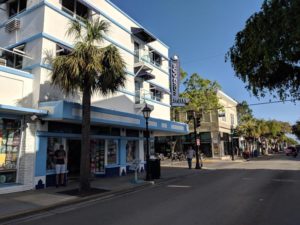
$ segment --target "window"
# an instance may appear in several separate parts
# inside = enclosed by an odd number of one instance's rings
[[[23,65],[23,55],[25,55],[24,48],[25,50],[25,45],[21,45],[11,49],[8,50],[10,51],[5,51],[2,56],[6,61],[6,65],[9,67],[15,68],[18,69],[22,69]]]
[[[161,55],[160,55],[152,49],[150,47],[149,52],[150,52],[149,54],[150,58],[150,62],[155,65],[159,67],[162,65],[162,59]]]
[[[91,172],[94,173],[104,173],[105,171],[105,140],[97,139],[92,139],[91,142],[91,166],[90,164]]]
[[[116,140],[108,140],[107,143],[108,141],[107,148],[107,164],[117,164],[118,145],[118,141]]]
[[[20,125],[20,121],[16,120],[12,120],[4,119],[0,118],[0,184],[7,183],[16,183],[17,163],[19,154],[19,150],[21,138]]]
[[[55,169],[55,151],[59,149],[59,146],[63,144],[62,138],[54,137],[50,137],[48,138],[47,153],[47,170],[50,170]]]
[[[62,45],[57,44],[56,47],[56,56],[61,56],[68,55],[70,54],[72,50],[69,48]]]
[[[89,9],[84,5],[83,4],[76,0],[62,0],[62,7],[63,11],[64,11],[74,17],[78,19],[83,19],[81,18],[87,19],[89,15]]]
[[[231,125],[234,125],[234,114],[230,114],[231,121]]]
[[[138,130],[126,129],[126,137],[139,137],[139,131]]]
[[[154,144],[154,140],[151,140],[150,138],[149,143],[149,152],[150,156],[149,154],[150,157],[154,155],[155,155],[155,151],[154,146],[155,146]],[[144,160],[146,160],[147,152],[147,144],[145,140],[144,142]]]
[[[139,104],[143,101],[142,99],[143,95],[142,97],[143,81],[141,79],[137,78],[135,80],[135,104]]]
[[[222,116],[222,121],[226,122],[226,114],[225,112],[223,118]]]
[[[150,89],[151,99],[158,101],[161,101],[163,97],[163,94],[161,90],[157,90],[159,89],[153,85],[150,84]]]
[[[140,57],[139,52],[140,47],[139,43],[135,42],[134,43],[134,54],[135,56],[134,61],[135,63],[139,62]]]
[[[8,4],[8,11],[9,17],[11,17],[21,12],[26,9],[27,1],[28,0],[15,0],[9,3]]]
[[[138,141],[128,141],[126,145],[126,162],[130,162],[129,163],[136,159],[138,159],[138,143],[139,145]]]

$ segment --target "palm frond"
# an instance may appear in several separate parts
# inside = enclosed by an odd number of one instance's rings
[[[115,46],[109,45],[103,49],[101,62],[103,69],[101,74],[99,78],[97,86],[100,92],[104,95],[106,95],[110,93],[114,93],[121,87],[125,87],[126,75],[125,69],[126,65],[120,54],[118,50]]]
[[[70,36],[74,36],[75,40],[81,40],[82,38],[82,26],[80,22],[76,20],[74,20],[69,22],[69,26],[66,32],[66,35],[72,37]]]

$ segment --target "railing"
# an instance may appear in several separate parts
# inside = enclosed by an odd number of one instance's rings
[[[148,91],[144,89],[139,89],[141,90],[137,90],[135,93],[135,104],[141,104],[146,103],[146,99],[151,99],[151,93]]]
[[[135,63],[142,61],[149,63],[156,66],[160,68],[162,67],[162,63],[161,65],[160,63],[153,60],[150,54],[146,54],[139,56],[141,55],[137,54],[137,51],[133,52],[135,53]]]
[[[142,89],[135,91],[135,104],[141,104],[146,103],[146,99],[150,99],[161,102],[161,97],[159,96],[155,96],[153,93],[153,92],[143,89]]]

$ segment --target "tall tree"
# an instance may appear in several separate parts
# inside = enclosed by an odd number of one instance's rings
[[[263,96],[269,91],[274,97],[278,96],[283,100],[290,97],[296,100],[300,97],[300,14],[300,0],[265,0],[260,11],[254,14],[247,20],[245,28],[236,34],[235,44],[230,49],[226,58],[229,58],[236,73],[236,76],[246,83],[246,86],[256,97]]]
[[[298,139],[300,139],[300,121],[296,121],[296,123],[292,126],[292,130],[293,134],[295,134]]]
[[[252,109],[251,109],[246,101],[242,101],[241,103],[238,103],[237,108],[237,114],[238,124],[240,124],[246,121],[251,119],[252,117],[253,119]]]
[[[124,87],[126,78],[125,68],[125,64],[117,48],[111,45],[104,47],[99,46],[103,40],[103,36],[108,30],[109,24],[99,18],[91,21],[86,20],[82,23],[77,21],[71,22],[67,31],[67,35],[75,38],[75,47],[69,55],[63,56],[57,56],[51,60],[52,68],[52,84],[58,86],[67,94],[73,94],[79,91],[82,93],[82,130],[81,151],[80,174],[80,191],[83,192],[89,191],[90,187],[90,130],[91,96],[98,93],[105,95],[115,93],[120,87]]]
[[[190,99],[189,103],[188,104],[185,108],[187,110],[193,110],[198,113],[205,113],[211,110],[215,110],[222,109],[222,107],[219,103],[219,99],[217,95],[217,91],[220,89],[220,85],[216,82],[215,81],[213,82],[207,79],[202,78],[199,74],[195,73],[193,73],[184,83],[185,89],[182,95],[184,97]]]

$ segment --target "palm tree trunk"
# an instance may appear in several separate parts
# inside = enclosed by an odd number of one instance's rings
[[[91,97],[91,93],[90,89],[87,84],[85,87],[83,91],[82,108],[82,133],[81,148],[81,152],[80,173],[80,193],[88,192],[90,189],[90,180],[89,182],[90,174],[90,119]]]

